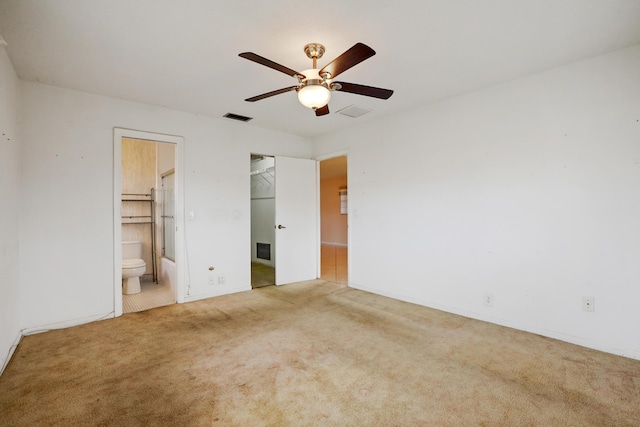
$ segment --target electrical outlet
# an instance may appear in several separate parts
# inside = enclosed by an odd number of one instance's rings
[[[582,299],[582,307],[583,311],[591,312],[595,312],[595,297],[589,296],[583,296]]]
[[[485,306],[493,306],[494,301],[494,297],[492,293],[486,293],[485,292],[483,301]]]
[[[209,279],[209,285],[215,285],[215,278],[212,276],[210,276]]]
[[[218,284],[225,284],[225,280],[226,282],[225,276],[218,276]]]

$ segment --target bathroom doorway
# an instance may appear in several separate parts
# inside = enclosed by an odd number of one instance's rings
[[[183,197],[180,184],[182,178],[180,165],[183,138],[115,128],[114,134],[114,311],[116,316],[126,313],[141,311],[178,302],[183,302],[182,293],[181,269],[183,232],[181,212]],[[134,263],[141,266],[134,275],[129,268],[133,261],[124,257],[139,257],[143,261]],[[128,284],[123,288],[123,277],[138,276],[139,286]],[[131,252],[131,248],[142,248],[137,253]]]
[[[320,210],[321,244],[321,271],[320,278],[335,283],[348,285],[348,203],[347,156],[343,155],[320,161]]]

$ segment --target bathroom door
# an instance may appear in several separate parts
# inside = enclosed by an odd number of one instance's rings
[[[318,195],[317,162],[313,160],[282,157],[275,157],[275,204],[276,208],[275,217],[275,242],[276,285],[316,279],[318,275],[318,212]]]

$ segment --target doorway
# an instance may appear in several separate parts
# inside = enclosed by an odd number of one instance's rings
[[[251,194],[251,283],[252,289],[271,285],[275,285],[275,201],[275,159],[271,156],[252,154],[250,166]]]
[[[184,301],[183,295],[182,262],[183,227],[182,210],[183,205],[181,160],[183,139],[179,137],[115,128],[114,133],[114,315],[118,316],[124,313],[135,312]],[[123,258],[136,258],[138,253],[142,262],[139,271],[139,286],[123,285],[123,264],[131,265],[131,259],[124,263]]]
[[[321,271],[320,278],[335,283],[348,285],[348,203],[347,156],[339,156],[320,161],[320,213],[321,235]]]
[[[319,180],[317,160],[251,154],[251,161],[251,260],[257,280],[261,268],[269,267],[268,282],[261,282],[265,285],[270,284],[281,285],[317,279],[319,275],[319,235],[318,194]],[[261,284],[252,279],[253,287]]]

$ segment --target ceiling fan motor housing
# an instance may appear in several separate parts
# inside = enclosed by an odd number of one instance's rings
[[[319,73],[320,69],[308,69],[301,72],[302,76],[299,77],[299,81],[301,86],[314,85],[321,85],[329,89],[331,83],[331,79],[327,78],[327,76],[321,76]]]

